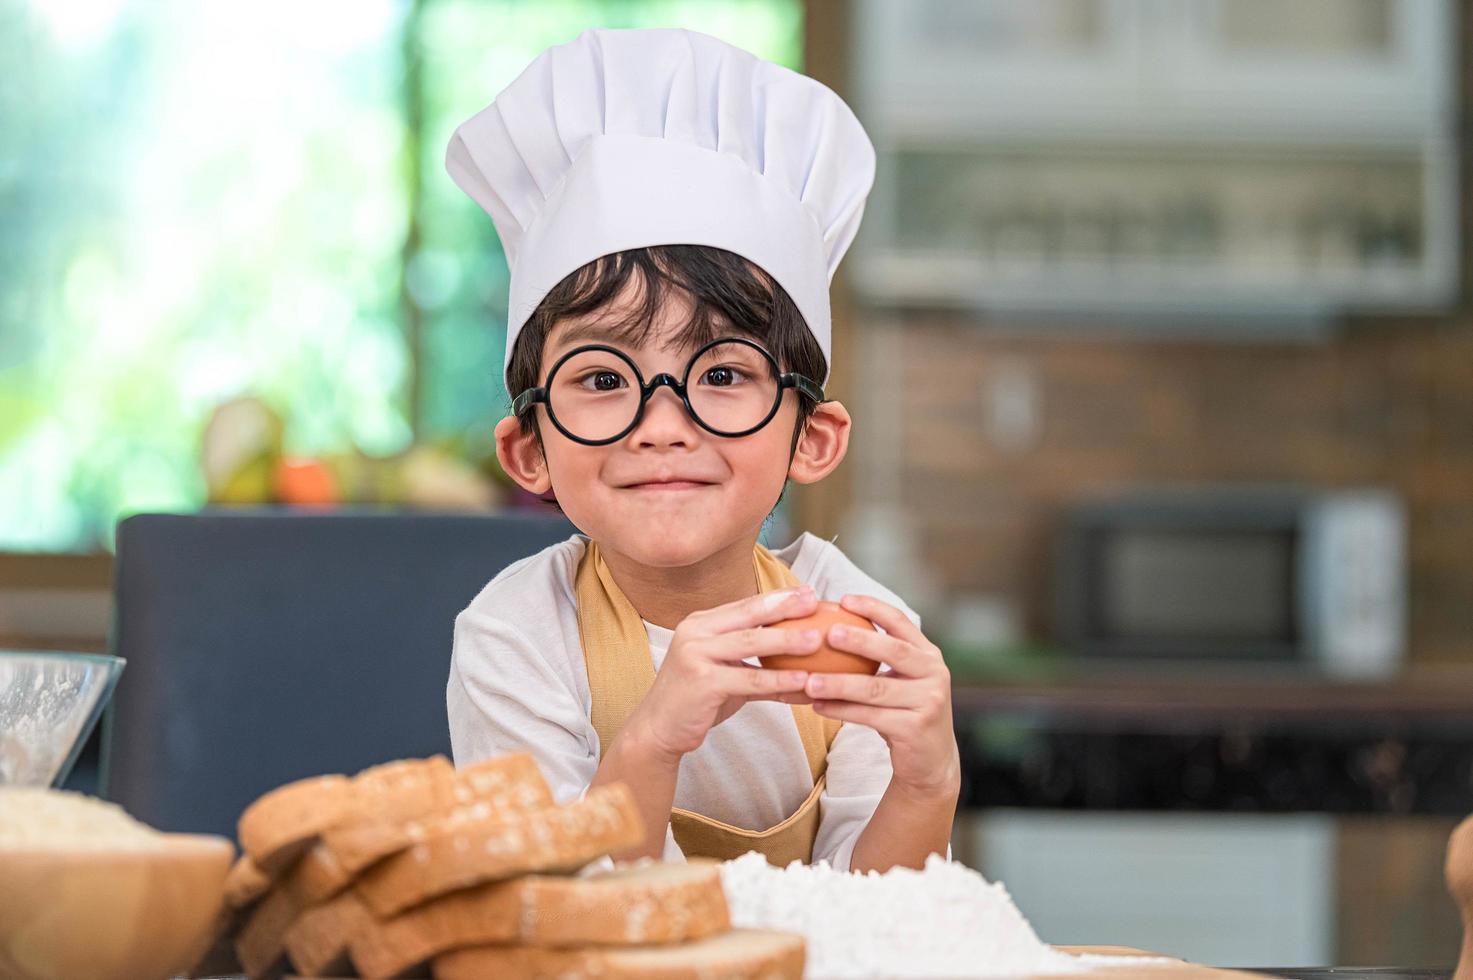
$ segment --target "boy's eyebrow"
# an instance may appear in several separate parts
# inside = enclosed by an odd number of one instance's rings
[[[605,342],[614,343],[613,339],[608,337],[609,327],[595,322],[586,322],[570,326],[558,339],[554,350],[565,350],[580,341]],[[693,350],[695,345],[689,341],[683,341],[678,350]],[[615,346],[622,346],[616,343]]]
[[[587,340],[592,341],[607,340],[607,328],[595,323],[582,323],[570,327],[558,340],[558,347],[565,347],[575,342]]]

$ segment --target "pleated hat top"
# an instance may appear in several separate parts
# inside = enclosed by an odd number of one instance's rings
[[[447,148],[446,167],[453,180],[491,216],[511,269],[504,372],[521,328],[547,293],[569,274],[604,254],[655,244],[700,244],[728,249],[759,265],[788,291],[831,364],[829,284],[858,230],[875,171],[875,148],[846,103],[822,83],[701,32],[663,29],[587,29],[571,42],[547,48],[487,106],[457,128]]]

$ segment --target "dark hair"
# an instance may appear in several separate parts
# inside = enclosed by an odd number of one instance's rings
[[[827,377],[827,360],[797,307],[785,289],[763,269],[734,252],[712,246],[673,244],[637,248],[603,255],[565,277],[543,299],[518,333],[507,369],[508,399],[539,385],[542,354],[546,339],[559,321],[595,314],[619,296],[636,275],[641,301],[626,316],[608,321],[611,339],[635,346],[643,342],[670,290],[679,291],[692,301],[691,318],[682,334],[671,340],[697,347],[725,334],[745,335],[762,343],[775,357],[781,370],[801,373],[818,383]],[[818,403],[797,391],[798,413],[790,447],[790,461],[805,425]],[[522,433],[535,435],[540,448],[542,440],[534,403],[518,416]],[[551,490],[542,499],[561,511]]]
[[[745,335],[762,343],[775,357],[782,371],[796,371],[820,383],[827,373],[825,356],[790,296],[766,271],[734,252],[710,246],[677,244],[644,247],[608,254],[582,266],[549,291],[518,334],[507,370],[509,399],[539,384],[544,343],[558,321],[592,315],[617,298],[636,275],[640,302],[625,315],[608,322],[611,339],[632,345],[641,344],[652,328],[654,318],[671,290],[680,291],[693,302],[691,317],[682,334],[672,340],[698,346],[725,334]],[[798,415],[789,454],[794,453],[804,425],[818,403],[798,392]],[[534,404],[518,416],[523,433],[540,437]]]

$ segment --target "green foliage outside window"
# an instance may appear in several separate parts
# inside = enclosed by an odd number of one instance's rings
[[[500,377],[508,273],[490,219],[455,187],[443,170],[443,151],[455,125],[482,107],[544,47],[572,39],[585,27],[683,26],[703,30],[793,68],[801,67],[800,0],[629,0],[355,0],[206,4],[181,0],[0,0],[0,549],[87,549],[110,546],[114,522],[129,511],[195,509],[206,499],[197,455],[201,429],[216,404],[243,393],[258,394],[287,418],[287,451],[305,455],[346,450],[388,455],[425,440],[443,440],[472,460],[488,454],[490,429],[507,408]]]

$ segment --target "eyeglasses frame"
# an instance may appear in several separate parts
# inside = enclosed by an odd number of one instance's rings
[[[805,375],[794,372],[782,373],[776,360],[768,350],[747,338],[728,336],[714,339],[693,353],[679,381],[668,372],[660,372],[647,382],[632,358],[619,348],[600,343],[579,346],[563,354],[548,373],[548,384],[522,391],[513,401],[513,415],[519,415],[528,407],[539,402],[545,405],[548,416],[558,431],[571,440],[589,446],[607,445],[619,441],[635,429],[641,421],[647,404],[657,388],[667,385],[680,398],[690,418],[704,430],[723,438],[741,438],[754,433],[766,426],[781,408],[783,391],[792,388],[822,404],[825,400],[823,388]],[[574,355],[596,350],[608,352],[623,359],[633,369],[640,388],[640,403],[630,424],[616,435],[598,440],[589,440],[573,434],[557,418],[548,395],[551,382],[559,368]],[[778,381],[777,393],[769,412],[760,422],[745,430],[734,433],[723,432],[713,428],[700,418],[691,405],[687,385],[691,370],[706,351],[716,346],[733,342],[744,344],[760,352],[769,363]]]

